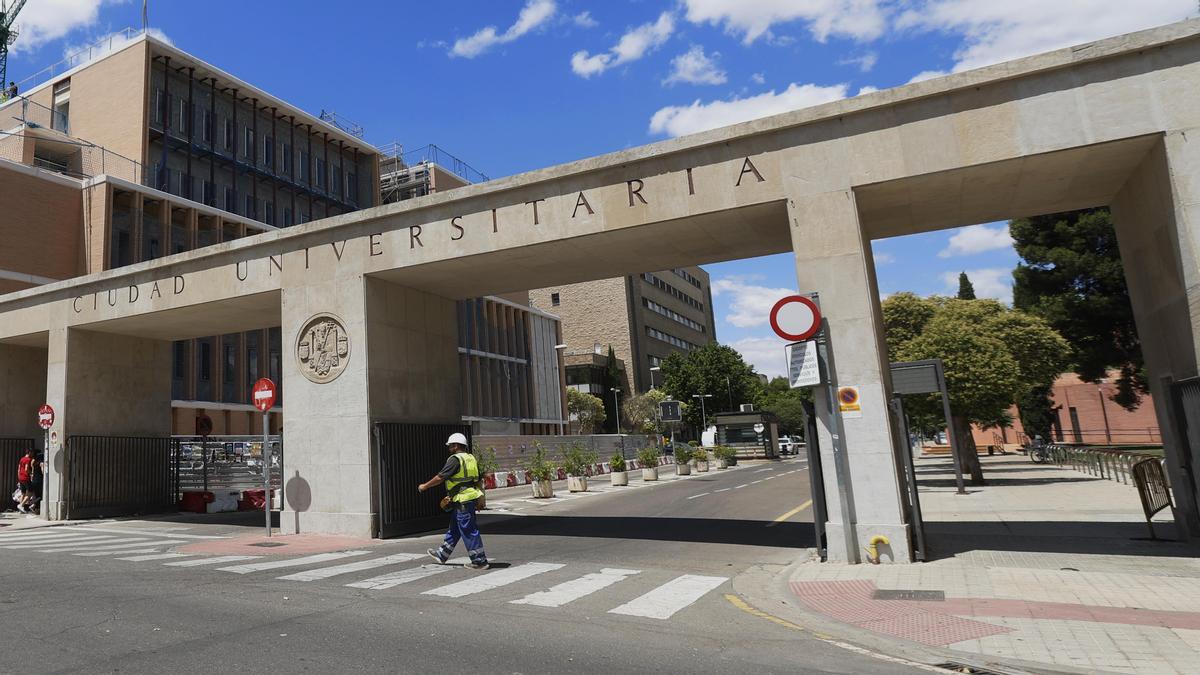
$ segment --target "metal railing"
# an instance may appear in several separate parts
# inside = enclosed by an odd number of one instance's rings
[[[190,491],[230,492],[263,488],[262,436],[221,436],[206,438],[192,436],[174,437],[179,444],[179,493]],[[283,465],[283,448],[281,435],[269,436],[271,454],[270,478],[272,490],[282,487]]]
[[[75,139],[48,139],[21,133],[0,132],[0,158],[17,163],[28,164],[24,155],[24,146],[26,142],[35,144],[32,165],[75,178],[89,178],[101,175],[109,175],[135,183],[150,186],[144,166],[138,162],[100,146]]]
[[[168,511],[176,507],[178,482],[177,441],[168,437],[73,436],[67,439],[64,466],[65,518],[98,517]]]
[[[1158,457],[1153,454],[1117,448],[1103,448],[1055,444],[1048,447],[1051,459],[1054,463],[1091,475],[1125,484],[1133,484],[1133,466],[1144,460]]]
[[[478,183],[490,181],[490,177],[471,166],[461,159],[434,144],[430,144],[406,152],[402,143],[394,142],[382,147],[379,158],[381,175],[392,173],[424,163],[433,163],[456,175],[469,183]]]
[[[17,82],[19,90],[24,91],[35,87],[42,82],[50,79],[57,75],[111,52],[142,34],[145,30],[129,27],[103,36],[94,42],[66,55],[63,59]]]
[[[9,115],[15,120],[30,127],[49,128],[69,135],[69,120],[66,114],[31,100],[24,96],[18,96],[12,99],[6,99],[0,107],[0,114]]]

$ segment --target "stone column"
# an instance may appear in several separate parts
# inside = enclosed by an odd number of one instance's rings
[[[792,197],[788,199],[788,214],[800,292],[819,292],[821,309],[827,321],[836,370],[835,385],[859,387],[861,416],[840,416],[849,467],[849,495],[858,546],[853,554],[846,550],[845,517],[840,506],[838,480],[831,435],[831,409],[824,388],[815,389],[821,457],[829,519],[827,534],[830,561],[863,560],[863,551],[872,536],[885,535],[891,544],[880,548],[883,562],[911,562],[907,525],[903,511],[889,407],[890,382],[870,242],[862,235],[853,191],[843,190]]]
[[[33,438],[35,447],[43,449],[43,432],[37,424],[36,411],[45,402],[46,384],[47,349],[41,348],[0,344],[0,437]]]
[[[1186,538],[1200,538],[1200,511],[1197,504],[1199,448],[1200,436],[1192,440],[1178,437],[1178,421],[1172,410],[1170,383],[1197,375],[1200,358],[1200,202],[1200,149],[1194,139],[1200,136],[1200,129],[1168,133],[1146,156],[1116,196],[1111,205],[1129,292],[1163,441],[1170,481],[1179,516],[1179,536]]]
[[[378,517],[372,421],[445,422],[461,420],[457,350],[457,321],[453,301],[335,268],[303,270],[303,261],[286,266],[283,300],[283,377],[285,384],[285,509],[280,526],[286,533],[317,532],[367,537],[376,534]]]
[[[50,519],[61,519],[66,495],[62,478],[64,467],[62,444],[79,435],[169,437],[172,429],[171,386],[171,343],[166,341],[66,328],[55,328],[50,331],[46,374],[45,399],[56,410],[56,420],[52,430],[57,432],[59,445],[52,447],[48,460],[43,515]]]

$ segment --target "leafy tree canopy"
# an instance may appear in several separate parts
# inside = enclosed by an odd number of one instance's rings
[[[603,402],[595,396],[568,387],[567,394],[567,408],[570,415],[578,421],[580,433],[585,434],[595,433],[604,421],[606,416]]]
[[[693,394],[712,394],[711,398],[705,399],[704,408],[709,415],[736,407],[739,402],[754,402],[761,385],[753,370],[733,348],[715,343],[710,343],[688,352],[675,352],[662,361],[663,390],[677,400],[695,403]],[[683,411],[684,423],[697,428],[701,428],[702,406],[692,405]]]
[[[779,432],[785,435],[803,435],[805,431],[806,417],[804,411],[803,402],[812,400],[812,390],[808,388],[792,389],[786,377],[775,377],[763,388],[755,401],[756,409],[772,413],[779,419]]]

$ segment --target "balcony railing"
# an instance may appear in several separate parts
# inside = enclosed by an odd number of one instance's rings
[[[27,91],[46,81],[50,80],[57,75],[102,56],[115,50],[126,43],[131,41],[143,33],[143,29],[127,28],[111,33],[90,44],[68,54],[61,60],[17,82],[19,91]]]
[[[13,119],[27,126],[53,129],[69,135],[69,119],[67,115],[30,100],[26,97],[18,97],[0,104],[0,119],[7,114]]]

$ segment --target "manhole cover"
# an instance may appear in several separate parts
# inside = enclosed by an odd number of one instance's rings
[[[945,601],[945,596],[944,591],[922,590],[894,589],[878,589],[873,592],[872,598],[878,600],[898,600],[921,601]]]
[[[992,670],[971,665],[954,662],[934,664],[934,668],[940,668],[957,673],[966,673],[974,675],[1002,675],[1001,671]]]
[[[287,545],[282,542],[261,542],[257,543],[249,544],[249,546],[269,548],[274,547],[279,547]]]

